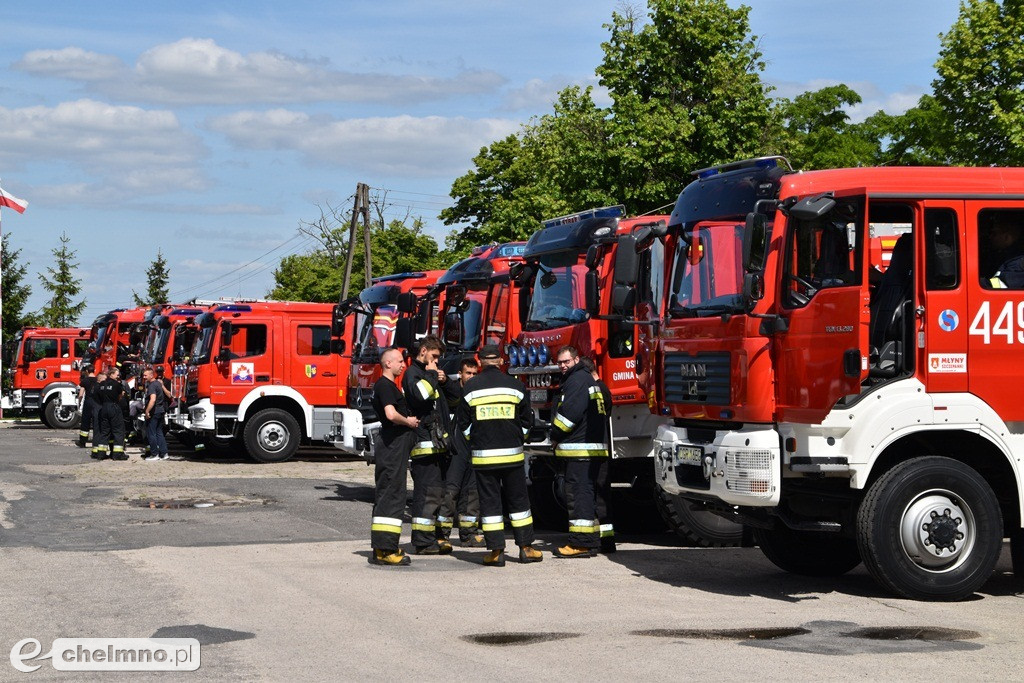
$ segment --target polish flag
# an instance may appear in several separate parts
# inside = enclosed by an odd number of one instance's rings
[[[7,207],[14,210],[20,214],[24,212],[28,206],[28,202],[8,193],[0,186],[0,207]]]

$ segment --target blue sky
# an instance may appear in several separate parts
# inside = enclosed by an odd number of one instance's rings
[[[437,218],[455,178],[467,171],[479,148],[515,130],[532,116],[548,113],[555,93],[567,84],[593,84],[608,21],[619,0],[505,0],[330,2],[312,0],[154,3],[66,0],[29,3],[0,2],[0,186],[31,203],[25,215],[3,210],[3,228],[30,267],[31,311],[46,301],[36,273],[45,270],[64,230],[77,252],[87,306],[81,325],[111,308],[130,305],[132,290],[145,291],[145,271],[160,248],[170,264],[172,298],[266,295],[280,257],[313,247],[296,233],[299,224],[320,217],[318,206],[346,207],[358,181],[387,192],[388,217],[421,216],[439,243],[448,229]],[[859,119],[879,109],[900,113],[930,89],[940,38],[956,18],[958,4],[951,0],[813,0],[752,1],[751,24],[768,65],[763,78],[785,97],[841,81],[856,89],[866,102],[850,115]]]

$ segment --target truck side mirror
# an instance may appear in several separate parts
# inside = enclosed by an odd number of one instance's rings
[[[767,218],[762,214],[752,212],[747,214],[742,240],[742,253],[744,268],[749,273],[760,271],[764,269],[768,243]]]
[[[614,279],[615,283],[624,285],[635,286],[639,275],[640,260],[637,251],[637,238],[633,235],[619,236],[614,265]]]
[[[836,204],[835,200],[827,194],[822,194],[811,197],[808,197],[801,200],[788,209],[788,215],[802,221],[809,221],[819,218],[823,216],[834,208]]]
[[[233,326],[231,322],[225,319],[221,324],[221,344],[226,345],[230,344],[233,334]]]
[[[744,297],[749,301],[760,301],[764,296],[764,280],[762,272],[754,272],[744,274]]]
[[[396,324],[395,335],[395,346],[408,350],[411,349],[415,340],[415,319],[408,317],[403,317],[398,320]]]
[[[345,309],[339,304],[335,304],[332,310],[332,314],[331,333],[333,337],[340,337],[345,333],[346,321]]]
[[[585,300],[586,311],[593,317],[599,315],[600,302],[598,285],[599,283],[597,270],[591,269],[586,272],[584,280]]]
[[[585,265],[587,269],[592,270],[596,268],[599,262],[600,248],[598,245],[591,245],[587,251],[585,259]]]
[[[530,300],[530,289],[524,287],[519,289],[518,294],[518,307],[520,322],[521,325],[527,323]]]
[[[221,363],[226,363],[230,361],[231,357],[231,352],[229,346],[221,346],[218,353],[217,357],[217,361]]]
[[[629,317],[634,313],[636,298],[636,290],[635,286],[617,283],[612,287],[611,302],[610,308],[613,314]]]
[[[396,302],[398,312],[403,313],[411,314],[416,312],[418,307],[418,298],[414,292],[406,292],[398,295]]]

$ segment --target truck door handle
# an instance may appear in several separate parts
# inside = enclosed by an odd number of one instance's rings
[[[324,377],[335,377],[337,373],[329,372],[323,372],[322,375]]]

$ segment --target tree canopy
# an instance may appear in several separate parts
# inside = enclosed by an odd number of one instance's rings
[[[38,274],[43,287],[50,294],[50,298],[40,311],[39,318],[42,325],[58,328],[75,326],[86,305],[86,300],[73,301],[82,292],[81,279],[75,277],[75,271],[79,265],[75,260],[76,252],[70,248],[70,238],[66,233],[62,233],[60,238],[61,246],[52,250],[55,260],[55,265],[47,267],[46,272]]]
[[[168,303],[169,299],[168,287],[170,275],[166,259],[162,256],[162,252],[159,248],[157,254],[146,271],[147,281],[147,288],[145,297],[140,297],[133,289],[133,298],[135,306],[149,306],[155,304]]]

